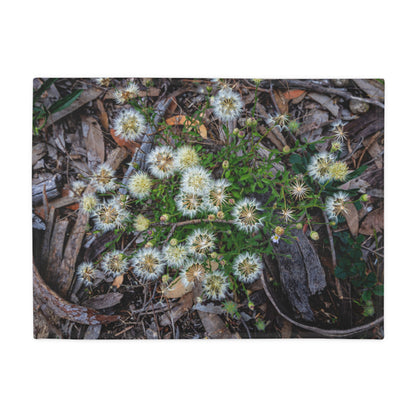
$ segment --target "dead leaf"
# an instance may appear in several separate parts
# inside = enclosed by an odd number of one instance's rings
[[[378,208],[367,215],[363,221],[359,230],[359,234],[368,235],[370,236],[374,234],[374,230],[379,233],[384,227],[384,208]]]
[[[155,97],[160,95],[160,88],[150,87],[148,89],[141,91],[138,92],[138,96],[141,97]]]
[[[177,279],[179,280],[175,281],[162,291],[164,296],[168,298],[178,298],[192,291],[192,285],[187,285],[189,286],[185,287],[181,279]]]
[[[83,306],[98,310],[112,307],[116,305],[120,302],[123,297],[123,294],[116,292],[112,292],[101,295],[98,295],[86,300],[83,304]]]
[[[349,210],[345,213],[343,215],[347,222],[347,224],[352,235],[355,237],[358,235],[359,223],[359,219],[358,212],[354,204],[349,204],[347,209]]]
[[[284,319],[283,325],[281,329],[281,334],[282,338],[291,338],[292,332],[292,325],[289,321],[285,320]]]
[[[122,284],[124,279],[124,275],[122,274],[118,276],[117,276],[112,283],[112,286],[117,287],[115,288],[119,289],[121,285]]]
[[[198,121],[190,118],[183,115],[177,115],[166,119],[166,123],[169,125],[184,125],[185,127],[196,126],[202,138],[207,139],[207,130],[205,126]]]
[[[105,148],[103,135],[100,127],[96,120],[90,116],[88,117],[82,117],[82,130],[84,138],[87,151],[88,165],[91,168],[95,168],[99,164],[104,162],[105,158]]]
[[[290,90],[283,93],[284,98],[288,101],[291,100],[295,99],[301,96],[306,93],[304,90],[300,90],[296,89],[297,90]]]
[[[219,265],[219,263],[213,260],[211,260],[210,263],[210,267],[212,272],[216,271],[218,269]]]
[[[130,152],[134,154],[136,150],[136,149],[140,147],[140,143],[135,142],[133,141],[129,141],[125,140],[119,136],[116,135],[114,129],[111,129],[110,131],[111,135],[117,144],[121,147],[127,148]]]
[[[283,93],[279,90],[273,90],[273,93],[278,107],[281,114],[288,114],[289,110],[288,104],[288,100],[285,98],[284,93]]]
[[[99,116],[101,123],[104,129],[104,130],[108,132],[109,128],[109,122],[107,113],[105,110],[103,102],[99,99],[96,100],[98,110],[99,110],[100,115]]]

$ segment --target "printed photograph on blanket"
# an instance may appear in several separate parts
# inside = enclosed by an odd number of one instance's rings
[[[32,154],[33,332],[34,338],[69,339],[202,339],[325,338],[384,339],[384,79],[282,79],[102,78],[34,78],[33,83]]]

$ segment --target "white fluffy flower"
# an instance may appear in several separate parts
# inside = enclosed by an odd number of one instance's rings
[[[195,256],[199,260],[203,260],[209,252],[213,251],[215,244],[215,238],[214,234],[206,230],[201,229],[197,228],[187,239],[187,248],[189,253]]]
[[[95,269],[93,263],[89,262],[83,262],[78,266],[77,271],[77,275],[80,280],[82,280],[83,283],[88,286],[92,285],[92,283],[96,276]]]
[[[142,199],[148,197],[150,194],[152,186],[152,180],[148,174],[144,172],[139,171],[134,173],[129,179],[127,186],[128,190],[132,196],[138,199]]]
[[[136,276],[145,280],[155,280],[160,277],[163,273],[165,267],[165,263],[159,250],[155,249],[157,248],[150,247],[140,249],[133,257],[131,261],[133,266],[133,271]]]
[[[337,192],[333,196],[326,199],[326,207],[325,211],[330,219],[336,219],[341,214],[347,214],[348,210],[346,206],[350,199],[348,194],[344,192]]]
[[[208,211],[211,212],[218,213],[223,205],[226,203],[229,198],[229,194],[227,193],[226,188],[230,186],[230,183],[225,179],[220,179],[213,182],[212,186],[205,200],[206,206]]]
[[[118,250],[114,250],[105,254],[101,263],[102,270],[107,274],[114,277],[118,276],[124,273],[127,269],[128,265],[128,261],[122,252]]]
[[[151,151],[147,157],[147,163],[149,166],[150,172],[156,177],[160,179],[168,178],[173,175],[176,169],[174,159],[174,153],[172,148],[168,146],[161,146],[155,148]]]
[[[218,92],[213,101],[213,105],[214,111],[215,116],[224,122],[233,120],[238,118],[242,112],[243,104],[242,100],[239,94],[235,93],[232,89],[228,88],[224,88]]]
[[[94,212],[94,219],[97,229],[103,231],[108,231],[121,228],[124,222],[128,217],[128,212],[119,206],[119,204],[114,199],[107,202],[103,202],[103,203],[97,206]]]
[[[330,168],[335,160],[335,155],[325,152],[321,152],[311,158],[310,162],[307,169],[310,176],[314,179],[321,183],[324,183],[331,179],[330,172]]]
[[[180,273],[181,280],[185,287],[191,285],[193,286],[195,280],[202,282],[205,277],[205,268],[201,262],[193,260],[194,261],[188,261],[183,267]]]
[[[95,209],[99,203],[98,198],[94,195],[96,194],[84,194],[81,200],[81,208],[83,212],[90,213],[94,213]]]
[[[190,146],[186,145],[177,149],[175,153],[175,168],[180,171],[182,171],[188,168],[197,166],[200,161],[199,157],[195,149]]]
[[[203,210],[203,197],[195,194],[181,191],[176,197],[175,201],[177,208],[181,213],[184,216],[191,218],[195,217],[197,213]]]
[[[144,116],[139,112],[133,109],[126,110],[122,110],[114,121],[114,128],[115,134],[125,140],[129,141],[133,141],[137,139],[142,135],[145,130],[146,126],[146,122]]]
[[[167,265],[177,269],[181,267],[185,262],[187,258],[188,251],[185,245],[181,244],[175,245],[168,244],[168,245],[164,247],[163,252],[164,259]]]
[[[234,260],[233,265],[233,270],[235,275],[241,282],[246,283],[251,283],[258,279],[263,269],[263,265],[261,259],[258,255],[254,254],[250,254],[249,251],[241,254]]]
[[[197,195],[206,195],[210,190],[212,186],[213,181],[209,172],[205,169],[199,166],[186,169],[183,174],[181,181],[181,188],[184,192],[189,193],[193,193]]]
[[[228,280],[226,275],[222,272],[217,270],[217,271],[207,274],[203,283],[203,290],[207,298],[214,300],[221,300],[225,298],[226,293],[228,286]]]
[[[238,202],[234,207],[232,213],[233,219],[234,217],[234,222],[240,230],[242,230],[248,233],[253,232],[257,230],[264,225],[262,223],[262,218],[260,218],[259,213],[262,210],[259,203],[255,199],[245,198]]]
[[[114,178],[115,172],[107,163],[103,163],[96,167],[92,175],[92,182],[95,186],[98,192],[104,193],[108,191],[114,190],[116,188],[115,177]]]
[[[124,104],[129,101],[134,99],[138,97],[139,87],[134,82],[130,82],[127,87],[115,90],[114,93],[114,97],[117,103],[120,104]]]

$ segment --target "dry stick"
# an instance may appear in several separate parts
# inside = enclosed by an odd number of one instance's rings
[[[341,90],[334,88],[321,86],[321,85],[310,82],[303,81],[297,80],[285,80],[289,86],[292,86],[314,91],[325,94],[334,94],[342,97],[348,100],[355,100],[368,103],[380,107],[384,109],[384,104],[376,100],[363,98],[354,96],[346,91]],[[281,83],[283,81],[277,81]]]

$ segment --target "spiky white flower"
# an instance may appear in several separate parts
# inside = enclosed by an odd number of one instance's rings
[[[294,214],[294,210],[286,208],[281,210],[281,215],[284,221],[287,223],[291,221],[294,221],[295,219],[293,215]]]
[[[310,190],[310,189],[301,179],[297,178],[295,178],[293,182],[289,187],[289,191],[292,196],[296,199],[301,200],[305,198],[308,194]]]
[[[124,273],[127,269],[128,265],[128,261],[122,252],[118,250],[114,250],[105,254],[101,263],[101,267],[104,272],[109,275],[115,277],[120,275]]]
[[[184,264],[187,258],[188,250],[184,244],[174,245],[169,244],[164,247],[163,252],[164,259],[168,266],[178,269]]]
[[[140,249],[132,258],[131,261],[133,267],[133,271],[136,276],[146,281],[148,280],[152,281],[157,279],[164,273],[165,263],[159,250],[155,248],[150,247]]]
[[[195,280],[201,282],[204,280],[206,272],[204,266],[201,262],[194,260],[185,263],[180,273],[181,280],[185,287],[187,287],[190,285],[194,285]]]
[[[197,166],[200,161],[199,157],[195,149],[190,146],[186,145],[177,149],[175,153],[175,157],[174,161],[176,170],[182,171],[188,168]]]
[[[213,181],[209,172],[205,169],[199,166],[195,166],[197,167],[192,167],[185,170],[182,176],[181,183],[181,188],[184,192],[189,193],[193,193],[197,195],[203,195],[207,194],[210,190],[212,186]]]
[[[218,118],[223,122],[230,121],[237,119],[240,115],[243,107],[243,103],[240,95],[235,92],[229,88],[224,88],[219,91],[215,97],[213,101],[214,114]]]
[[[347,214],[348,212],[346,205],[349,201],[349,195],[343,191],[336,193],[331,197],[326,198],[326,207],[325,211],[330,219],[336,219],[341,214]]]
[[[215,181],[214,181],[210,190],[205,199],[205,203],[208,211],[211,212],[218,213],[223,205],[226,204],[229,198],[229,194],[227,193],[226,188],[230,186],[230,183],[225,179],[220,179]]]
[[[114,190],[116,188],[115,177],[114,178],[115,172],[106,162],[97,166],[92,175],[92,183],[96,188],[98,192],[104,193],[108,191]]]
[[[95,80],[98,85],[104,87],[108,88],[111,82],[111,78],[96,78]]]
[[[77,271],[77,275],[80,280],[87,286],[93,285],[92,284],[93,280],[95,279],[96,275],[95,269],[93,263],[89,262],[83,262],[78,266]]]
[[[124,104],[131,100],[134,100],[138,95],[139,91],[139,87],[134,82],[130,82],[125,88],[116,89],[114,92],[114,98],[118,104]]]
[[[160,146],[155,148],[148,154],[147,159],[147,163],[149,166],[150,172],[156,177],[160,179],[168,178],[173,175],[176,169],[174,161],[175,156],[172,148],[168,146]]]
[[[70,194],[72,196],[76,196],[80,197],[85,189],[87,185],[84,181],[80,180],[76,180],[78,181],[74,181],[71,185],[71,189]]]
[[[175,202],[178,209],[184,217],[185,216],[191,218],[195,217],[198,212],[202,211],[204,207],[203,202],[204,201],[202,196],[182,191],[175,197]]]
[[[95,194],[84,194],[81,200],[81,208],[83,212],[92,213],[93,213],[95,209],[99,203],[99,201]]]
[[[274,126],[279,128],[279,130],[282,130],[287,127],[288,124],[290,120],[290,118],[288,114],[277,114],[273,115],[269,115],[268,119],[266,121],[269,126]]]
[[[138,216],[134,218],[133,223],[133,227],[134,227],[136,231],[140,232],[144,231],[148,229],[150,225],[150,220],[141,214],[138,215]]]
[[[122,208],[120,206],[115,199],[113,199],[107,202],[104,202],[96,207],[93,217],[96,225],[97,229],[103,231],[108,231],[121,228],[124,222],[128,217],[128,212]]]
[[[217,271],[207,274],[203,283],[203,291],[207,298],[214,300],[221,300],[225,298],[228,285],[228,280],[226,275],[222,271],[217,270]]]
[[[138,199],[142,199],[147,197],[150,195],[152,186],[152,180],[148,174],[144,172],[140,171],[134,173],[129,179],[127,185],[128,190],[132,196]]]
[[[344,142],[345,141],[347,137],[347,133],[345,132],[344,131],[344,127],[346,124],[347,123],[343,123],[341,120],[337,120],[331,124],[331,130],[333,133],[333,135],[337,141],[342,142]]]
[[[207,254],[212,251],[215,247],[215,238],[214,234],[206,230],[198,228],[199,229],[195,229],[193,233],[187,237],[187,248],[190,255],[194,255],[198,260],[204,260]]]
[[[329,169],[335,160],[335,155],[325,152],[321,152],[311,158],[310,162],[307,169],[310,176],[321,183],[324,183],[331,179],[331,177],[329,173]]]
[[[146,121],[143,115],[139,112],[133,109],[123,109],[114,121],[114,128],[115,134],[125,140],[129,141],[133,141],[137,139],[144,133],[146,126]]]
[[[332,179],[340,181],[344,181],[348,178],[347,177],[350,172],[346,163],[342,161],[335,161],[329,168],[329,174]]]
[[[233,263],[233,269],[234,273],[238,280],[244,283],[251,283],[259,278],[263,269],[262,259],[257,255],[246,252],[237,256]]]
[[[244,198],[235,205],[233,209],[232,214],[235,223],[239,229],[249,233],[253,232],[257,230],[263,226],[262,219],[259,215],[261,210],[260,204],[253,198]]]

